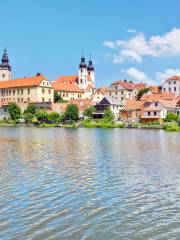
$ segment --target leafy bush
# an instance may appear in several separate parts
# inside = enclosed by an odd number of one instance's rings
[[[95,107],[93,106],[89,106],[91,107],[86,108],[83,114],[84,116],[88,118],[92,118],[92,114],[95,110]]]
[[[64,115],[65,120],[69,120],[76,121],[79,119],[79,111],[78,107],[74,104],[69,104],[67,107],[65,112]]]
[[[176,123],[173,123],[169,124],[165,124],[163,127],[164,130],[169,131],[176,131],[180,132],[180,125],[179,127]]]
[[[168,113],[165,119],[165,122],[169,122],[178,121],[179,120],[179,116],[175,114],[171,113]]]
[[[10,118],[14,123],[18,123],[21,117],[21,110],[19,106],[15,103],[10,103],[8,107],[8,112],[10,116]]]

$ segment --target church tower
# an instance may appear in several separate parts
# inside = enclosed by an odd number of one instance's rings
[[[83,55],[81,58],[81,61],[79,65],[79,73],[78,84],[79,88],[83,90],[87,88],[88,84],[87,77],[87,66],[85,61],[85,57]]]
[[[95,85],[95,73],[93,64],[91,59],[91,55],[90,58],[89,63],[87,68],[88,76],[88,84],[90,84],[94,89]]]
[[[11,66],[9,64],[9,60],[8,55],[6,49],[5,49],[3,54],[0,66],[0,81],[7,81],[11,79]]]

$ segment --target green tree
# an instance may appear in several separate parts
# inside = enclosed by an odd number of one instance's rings
[[[167,112],[167,115],[165,119],[166,122],[170,122],[177,121],[179,120],[179,116],[175,114],[169,112],[168,114]]]
[[[50,121],[50,122],[58,124],[59,123],[61,119],[61,115],[59,113],[55,112],[51,112],[48,116],[48,121]]]
[[[106,108],[108,109],[105,109],[104,113],[104,117],[102,118],[106,121],[111,122],[114,120],[114,114],[110,108]]]
[[[91,107],[86,108],[84,111],[83,115],[88,118],[92,118],[92,114],[95,110],[95,107],[93,106],[89,106]]]
[[[148,92],[149,90],[149,88],[143,88],[145,89],[140,89],[137,95],[137,100],[140,100],[142,96]]]
[[[79,117],[79,111],[78,107],[74,104],[69,104],[66,109],[64,116],[65,116],[65,120],[68,120],[77,121]]]
[[[35,105],[33,104],[32,104],[28,105],[28,106],[24,112],[23,116],[26,122],[27,123],[33,122],[32,121],[32,119],[36,116],[36,112],[37,110]]]
[[[10,103],[8,107],[8,112],[10,116],[11,120],[12,120],[17,123],[19,122],[21,115],[21,110],[19,106],[15,103]]]
[[[37,110],[36,116],[39,122],[47,122],[48,118],[48,113],[47,112],[43,110],[39,110],[38,112]]]
[[[64,100],[63,99],[57,91],[54,91],[54,102],[56,103],[67,102]]]

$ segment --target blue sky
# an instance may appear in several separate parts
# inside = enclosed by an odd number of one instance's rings
[[[81,0],[14,0],[1,1],[1,24],[0,47],[1,53],[5,46],[8,51],[14,78],[34,75],[37,71],[45,74],[50,80],[54,80],[61,75],[76,75],[83,47],[86,56],[88,57],[90,52],[95,63],[96,75],[96,82],[97,86],[106,85],[113,81],[121,79],[131,79],[135,81],[147,81],[150,83],[158,83],[171,74],[180,74],[180,13],[179,15],[180,4],[180,0],[153,0],[149,1],[141,0],[119,0],[103,1],[91,0],[87,1]]]

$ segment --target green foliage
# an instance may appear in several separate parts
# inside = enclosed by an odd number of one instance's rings
[[[114,119],[114,115],[111,109],[109,108],[108,108],[104,111],[104,115],[103,120],[106,122],[112,122]]]
[[[33,104],[32,104],[28,105],[28,106],[24,112],[23,116],[26,123],[31,123],[33,118],[35,117],[37,110],[35,105]]]
[[[47,112],[43,110],[39,110],[38,112],[37,110],[36,116],[38,120],[38,121],[42,123],[43,122],[47,122],[48,118],[48,113]]]
[[[165,119],[165,122],[169,122],[178,121],[179,120],[179,116],[175,114],[171,113],[168,113]]]
[[[61,119],[61,115],[59,113],[55,112],[51,112],[48,116],[48,121],[52,122],[50,123],[54,123],[58,124],[59,123]]]
[[[165,124],[163,127],[164,130],[169,131],[176,131],[180,132],[180,125],[179,127],[176,123],[172,122],[174,123]]]
[[[143,95],[147,93],[150,89],[148,88],[143,88],[145,89],[140,89],[137,95],[137,100],[140,100]]]
[[[92,118],[92,113],[96,110],[94,106],[89,106],[91,107],[86,108],[83,114],[84,116],[88,118]]]
[[[77,121],[79,118],[79,111],[78,107],[74,104],[69,104],[66,109],[64,116],[65,120]]]
[[[57,103],[64,103],[68,101],[63,100],[63,99],[57,91],[54,91],[54,102]]]
[[[15,103],[10,103],[8,107],[8,112],[10,116],[10,119],[16,123],[18,123],[21,117],[21,110],[19,106]]]

